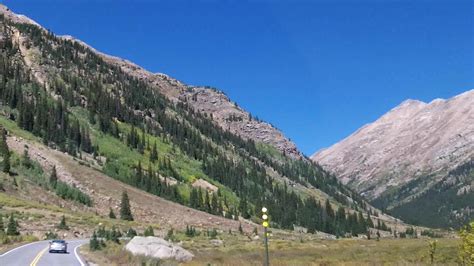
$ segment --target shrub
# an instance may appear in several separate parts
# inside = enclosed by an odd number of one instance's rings
[[[459,259],[462,265],[474,265],[474,221],[473,221],[460,231],[459,234],[461,238],[461,244],[459,250]]]
[[[144,236],[154,236],[154,231],[152,227],[150,225],[149,227],[145,229],[144,234]]]

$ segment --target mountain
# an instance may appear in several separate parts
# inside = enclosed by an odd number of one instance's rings
[[[327,149],[316,153],[310,158],[338,176],[342,182],[359,192],[381,208],[387,208],[406,220],[433,226],[453,226],[461,224],[466,220],[473,217],[473,206],[474,170],[473,166],[474,154],[474,89],[447,100],[437,99],[429,103],[413,100],[407,100],[372,123],[364,126],[348,137]],[[429,202],[430,207],[425,206]]]
[[[212,88],[189,86],[164,74],[154,74],[128,61],[101,53],[71,36],[57,36],[25,16],[17,15],[4,6],[0,6],[0,49],[0,123],[8,132],[8,138],[26,136],[32,140],[28,145],[56,150],[99,172],[102,183],[109,178],[136,188],[144,193],[160,197],[179,204],[215,216],[245,221],[260,221],[260,207],[266,206],[272,219],[272,227],[291,229],[295,226],[306,227],[310,232],[321,231],[339,235],[365,233],[369,224],[368,214],[377,214],[381,220],[396,221],[378,212],[356,193],[342,184],[333,176],[301,154],[293,143],[271,125],[257,119],[230,100],[224,93]],[[113,195],[94,196],[111,190],[95,186],[92,190],[88,179],[69,175],[58,175],[66,191],[74,191],[68,195],[92,206],[99,215],[105,215],[116,204],[102,199]],[[42,176],[51,171],[51,166],[44,166]],[[53,189],[52,184],[41,182],[45,188]],[[20,172],[22,165],[14,165],[13,170]],[[4,152],[3,165],[9,155]],[[78,175],[87,171],[73,171]],[[30,156],[40,161],[42,157]]]

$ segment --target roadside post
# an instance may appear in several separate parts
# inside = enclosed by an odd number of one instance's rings
[[[269,225],[268,218],[267,209],[268,208],[264,207],[262,209],[262,216],[263,222],[262,224],[264,228],[264,237],[265,253],[265,257],[264,266],[269,266],[269,261],[268,242],[268,231],[267,229]]]

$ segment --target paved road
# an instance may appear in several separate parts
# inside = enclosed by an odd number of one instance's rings
[[[39,241],[24,245],[9,251],[0,256],[0,265],[3,266],[76,266],[82,266],[86,265],[85,261],[78,255],[78,247],[88,242],[88,240],[66,240],[68,243],[68,254],[56,253],[48,253],[49,241]]]

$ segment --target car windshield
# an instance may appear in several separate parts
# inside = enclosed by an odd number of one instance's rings
[[[51,242],[55,243],[65,243],[65,241],[63,240],[55,240]]]

